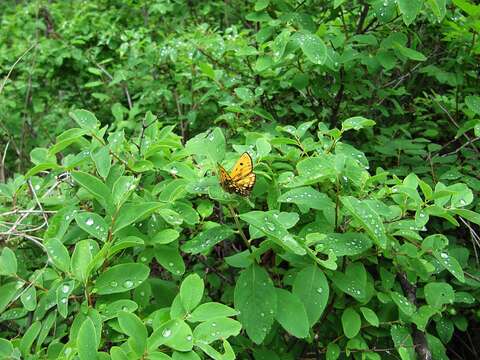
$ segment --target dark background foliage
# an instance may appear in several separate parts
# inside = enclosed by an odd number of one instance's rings
[[[170,321],[182,312],[178,287],[184,278],[175,273],[199,274],[206,286],[204,301],[217,301],[239,310],[247,301],[238,286],[240,278],[256,286],[255,275],[273,281],[270,291],[291,306],[303,292],[288,276],[300,279],[308,270],[331,288],[319,317],[309,322],[307,329],[291,327],[290,320],[277,317],[262,337],[251,328],[260,315],[238,318],[245,331],[239,335],[235,323],[225,333],[239,358],[336,358],[336,352],[357,358],[425,358],[424,348],[436,358],[478,358],[478,255],[479,140],[480,136],[479,56],[480,6],[469,0],[315,0],[201,1],[161,0],[39,1],[3,1],[0,5],[0,245],[14,249],[19,271],[3,271],[0,284],[8,287],[13,278],[37,289],[39,305],[62,284],[75,288],[68,313],[58,304],[62,319],[41,313],[40,320],[45,338],[32,349],[27,338],[19,347],[21,355],[47,357],[72,348],[82,359],[82,344],[90,326],[101,327],[96,302],[108,304],[119,299],[91,290],[102,273],[122,263],[149,265],[150,277],[130,295],[137,308],[104,324],[115,335],[99,334],[98,351],[113,358],[112,345],[138,355],[129,325],[156,321],[153,330],[163,329],[158,310],[171,306]],[[135,235],[143,242],[132,244],[119,253],[106,253],[99,266],[91,265],[91,278],[78,278],[70,273],[72,264],[46,263],[44,253],[32,242],[39,241],[71,256],[88,242],[112,244]],[[249,201],[223,196],[215,181],[216,161],[231,164],[244,150],[253,153],[258,182]],[[9,314],[0,325],[0,337],[7,339],[35,334],[37,309],[12,292],[0,310],[27,309],[19,319]],[[362,253],[349,254],[335,248],[335,257],[317,244],[347,233],[366,234],[374,242]],[[337,283],[346,281],[349,273],[364,274],[376,295],[359,298]],[[425,294],[428,284],[447,284],[455,293],[455,301],[433,305]],[[281,239],[291,232],[304,248],[290,247],[258,222],[263,216],[284,227]],[[99,215],[107,236],[86,231],[90,218],[78,218],[74,211]],[[388,248],[365,220],[371,215],[379,217]],[[115,231],[119,213],[140,214],[125,220],[127,230]],[[185,344],[166,345],[174,359],[182,359]],[[371,329],[373,321],[366,309],[377,313],[385,328]],[[217,236],[222,239],[198,253],[195,246]],[[57,336],[50,332],[52,324],[64,326],[78,324]],[[282,225],[271,219],[275,211],[289,214]],[[12,262],[8,249],[0,259],[0,270]],[[150,292],[150,301],[139,300],[139,291]],[[443,253],[453,258],[454,265],[442,263]],[[76,225],[58,219],[67,216],[75,217]],[[195,290],[204,285],[188,276]],[[39,211],[25,217],[21,210]],[[117,179],[134,186],[122,188]],[[357,334],[347,332],[361,323]],[[31,280],[40,271],[44,280]],[[168,216],[183,218],[178,224]],[[404,298],[412,304],[402,308]],[[307,173],[311,166],[318,176]]]

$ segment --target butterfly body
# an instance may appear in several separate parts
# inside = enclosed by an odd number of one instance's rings
[[[220,184],[225,191],[243,196],[248,196],[250,193],[255,183],[256,177],[255,173],[253,173],[253,161],[249,154],[245,152],[241,156],[229,174],[220,164],[218,164],[219,170],[219,176]]]

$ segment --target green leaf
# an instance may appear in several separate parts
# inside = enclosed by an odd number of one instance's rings
[[[445,252],[442,252],[434,251],[433,254],[440,264],[461,282],[464,283],[465,279],[463,270],[461,266],[455,257],[452,256]]]
[[[74,251],[72,256],[71,263],[71,271],[75,278],[79,280],[80,282],[85,283],[88,278],[88,267],[93,257],[90,240],[83,240],[76,243]]]
[[[342,122],[342,131],[346,131],[351,129],[358,130],[363,129],[361,128],[371,127],[375,125],[377,123],[374,121],[360,116],[356,116],[354,117],[348,118],[348,119]]]
[[[14,297],[17,291],[17,282],[10,282],[5,284],[0,287],[0,314],[9,306],[10,302]]]
[[[191,274],[184,279],[180,287],[180,296],[182,304],[185,310],[190,313],[200,302],[203,296],[204,288],[204,283],[202,279],[196,274]]]
[[[220,303],[213,302],[210,302],[199,305],[187,318],[187,321],[192,322],[198,322],[203,321],[212,320],[223,317],[228,317],[238,315],[238,311],[232,308]]]
[[[334,8],[335,9],[347,1],[345,0],[334,0],[333,6]]]
[[[113,186],[112,194],[114,203],[117,207],[121,205],[126,201],[137,185],[138,181],[135,177],[131,176],[120,176],[115,182]]]
[[[410,302],[406,297],[396,292],[391,291],[390,295],[391,297],[394,302],[398,307],[405,315],[410,316],[416,311],[416,309],[415,305]]]
[[[116,346],[112,346],[110,350],[110,354],[111,360],[129,360],[128,356],[126,354],[120,347]],[[149,359],[151,359],[150,357]]]
[[[77,110],[75,110],[70,112],[69,114],[72,119],[82,128],[91,132],[95,131],[99,128],[100,124],[94,114],[89,111],[81,109]]]
[[[240,218],[267,235],[276,243],[291,252],[297,255],[305,255],[306,251],[287,230],[284,225],[279,219],[279,215],[270,212],[256,211],[252,211],[240,215]]]
[[[198,65],[202,73],[208,77],[213,80],[215,80],[215,72],[213,68],[210,64],[202,62],[201,61]]]
[[[333,201],[325,194],[318,191],[309,186],[305,187],[301,187],[290,190],[280,196],[278,199],[279,202],[292,203],[303,206],[307,208],[318,209],[316,210],[334,209],[335,205]]]
[[[213,246],[222,241],[232,236],[234,232],[231,228],[225,225],[220,225],[201,232],[193,238],[184,243],[181,247],[182,251],[193,254],[198,254],[210,250]]]
[[[409,25],[414,22],[415,19],[422,9],[424,0],[397,0],[398,5],[403,18],[404,23],[408,26]]]
[[[480,214],[470,210],[462,209],[452,209],[449,211],[460,216],[467,220],[472,222],[478,225],[480,225]]]
[[[42,346],[42,345],[53,327],[55,322],[56,322],[57,317],[57,313],[55,312],[50,312],[47,317],[43,322],[42,320],[42,328],[37,338],[35,350],[36,354],[37,353],[41,350]]]
[[[438,309],[436,309],[433,307],[429,305],[422,305],[411,317],[412,321],[416,324],[417,328],[421,331],[425,331],[429,320],[432,316],[438,313]]]
[[[435,359],[448,360],[449,358],[446,353],[446,349],[442,343],[439,339],[432,335],[427,333],[427,341],[428,347],[431,351],[432,355],[432,359]]]
[[[224,258],[226,263],[230,266],[238,268],[246,268],[251,265],[253,261],[248,250],[239,253],[237,253],[231,256],[227,257]]]
[[[27,287],[27,288],[22,294],[20,298],[23,305],[26,310],[30,311],[34,311],[36,308],[37,304],[36,289],[34,285],[32,285]]]
[[[225,350],[226,351],[222,354],[214,348],[208,344],[206,344],[202,342],[197,342],[195,345],[199,348],[212,359],[215,360],[233,360],[237,357],[236,356],[231,346],[228,342],[227,340],[223,340],[223,346]]]
[[[360,311],[361,311],[366,321],[373,326],[378,327],[379,325],[379,320],[376,314],[372,309],[365,307],[360,307]]]
[[[214,164],[221,161],[225,153],[225,149],[226,143],[225,138],[221,129],[217,127],[212,131],[205,133],[200,134],[191,139],[186,143],[185,148],[190,154],[198,156],[199,155],[207,156],[208,159]]]
[[[292,292],[298,297],[303,304],[307,313],[310,326],[313,326],[318,320],[324,311],[328,301],[329,295],[329,286],[326,278],[323,272],[315,265],[311,265],[301,270],[296,276],[293,284],[293,288]]]
[[[109,256],[111,256],[122,250],[126,249],[127,248],[140,246],[144,245],[144,241],[142,239],[135,236],[127,236],[127,237],[119,239],[110,247],[109,252]]]
[[[316,35],[311,33],[305,32],[298,32],[294,37],[300,46],[304,54],[312,63],[321,65],[324,64],[327,58],[327,49],[323,41]]]
[[[268,140],[264,138],[261,138],[256,141],[257,156],[258,158],[262,158],[266,156],[271,152],[272,148],[269,141]]]
[[[368,294],[367,287],[367,273],[363,264],[359,262],[355,262],[347,265],[344,274],[338,271],[333,274],[332,279],[333,283],[342,291],[347,294],[355,298],[360,301],[364,301]]]
[[[390,21],[395,17],[396,13],[396,0],[374,0],[372,4],[373,14],[376,16],[380,23],[386,23]]]
[[[341,351],[339,346],[335,343],[332,342],[328,344],[327,349],[326,356],[326,360],[335,360],[339,358],[340,354]]]
[[[268,69],[271,69],[274,64],[272,57],[268,56],[258,56],[255,64],[254,69],[257,73],[260,73]],[[254,112],[268,120],[271,119],[273,122],[273,118],[268,112],[264,111],[259,111],[261,112]]]
[[[184,179],[175,179],[168,183],[163,189],[159,196],[159,200],[163,202],[171,203],[178,199],[184,197],[187,192],[186,187],[191,181]]]
[[[36,339],[40,331],[42,326],[40,321],[35,321],[37,322],[32,323],[21,339],[19,347],[21,351],[23,356],[26,357],[30,352],[33,343]]]
[[[196,342],[200,342],[208,344],[220,339],[226,339],[231,336],[235,336],[239,334],[241,329],[241,325],[238,321],[228,318],[217,318],[219,319],[210,320],[203,322],[196,327],[193,332],[193,336]]]
[[[469,109],[473,112],[478,115],[480,115],[480,96],[466,96],[465,99],[465,103]]]
[[[453,303],[455,299],[455,294],[453,288],[449,284],[440,282],[430,282],[425,285],[424,290],[426,302],[433,307],[441,309],[442,305],[449,304]]]
[[[142,356],[145,350],[147,342],[147,337],[148,333],[146,328],[142,321],[134,314],[125,311],[121,311],[118,315],[118,319],[120,327],[123,332],[129,336],[128,343],[130,347],[138,357]]]
[[[98,277],[95,283],[96,292],[100,295],[119,293],[134,289],[146,280],[150,272],[150,268],[143,264],[135,263],[127,263],[113,266],[109,268]]]
[[[97,170],[98,174],[103,178],[105,179],[108,175],[110,170],[111,165],[111,161],[109,153],[109,148],[105,146],[104,146],[97,151],[91,155],[93,160],[94,160]]]
[[[172,360],[201,360],[201,359],[194,351],[186,352],[177,352],[175,351],[172,355]],[[167,357],[165,359],[167,360],[171,358]]]
[[[76,222],[80,228],[88,233],[94,237],[104,242],[107,240],[108,230],[108,226],[104,219],[99,215],[95,213],[91,212],[86,212],[78,213],[78,212],[74,214]]]
[[[103,200],[107,205],[111,202],[111,196],[110,189],[101,181],[97,178],[87,173],[79,171],[76,171],[71,173],[73,179],[82,187],[89,191],[93,196],[99,200]]]
[[[337,257],[344,256],[352,256],[360,254],[371,248],[372,242],[369,237],[362,233],[346,232],[348,233],[333,233],[322,236],[321,240],[315,247],[316,251],[327,253],[331,250]],[[307,241],[315,237],[319,237],[324,234],[311,233],[306,236]]]
[[[82,324],[78,333],[77,338],[77,343],[78,353],[80,360],[93,360],[97,359],[97,339],[96,330],[94,325],[91,319],[87,317]]]
[[[185,271],[185,264],[182,257],[179,252],[178,245],[176,242],[166,245],[160,245],[155,247],[154,252],[156,260],[167,270],[173,274],[178,275],[182,275]]]
[[[157,349],[160,345],[164,345],[179,351],[188,351],[192,350],[193,344],[193,338],[191,329],[182,319],[173,319],[163,324],[151,334],[148,340],[148,348],[149,352]]]
[[[350,339],[354,338],[360,330],[361,326],[361,319],[359,315],[353,308],[349,307],[343,311],[341,318],[342,325],[345,336]]]
[[[473,193],[471,189],[465,184],[461,183],[457,183],[447,187],[446,190],[452,193],[451,202],[452,207],[457,208],[464,207],[472,203],[473,199]]]
[[[410,360],[416,359],[413,341],[412,337],[410,333],[410,330],[405,327],[397,325],[393,325],[390,330],[391,336],[395,346],[400,355],[402,360],[412,359]]]
[[[235,94],[242,100],[246,102],[250,102],[250,101],[254,100],[254,95],[252,91],[248,88],[244,87],[240,87],[235,89]]]
[[[409,59],[416,61],[425,61],[427,58],[421,53],[417,51],[410,48],[408,48],[398,43],[395,43],[395,47],[400,53],[402,55],[408,58]]]
[[[82,144],[83,143],[88,143],[88,141],[83,138],[83,135],[87,134],[88,130],[76,128],[72,128],[65,131],[61,134],[57,136],[56,143],[49,150],[49,155],[53,155],[61,151],[66,148],[70,145],[77,142]]]
[[[445,16],[446,12],[446,0],[426,0],[433,13],[437,18],[438,22],[441,22]]]
[[[113,228],[114,229],[113,233],[115,233],[127,226],[151,214],[160,208],[164,206],[162,203],[154,202],[146,202],[142,203],[127,203],[122,206],[118,213],[118,216],[115,221]]]
[[[13,346],[10,341],[6,340],[7,339],[0,338],[0,358],[5,359],[10,359],[12,358],[11,355],[14,349]]]
[[[377,212],[370,207],[369,203],[357,199],[351,196],[346,196],[340,198],[345,207],[362,226],[378,246],[385,249],[387,245],[387,239],[383,223]]]
[[[0,275],[13,276],[16,274],[17,270],[17,260],[15,254],[10,248],[6,247],[4,247],[0,256]]]
[[[479,5],[475,5],[469,0],[453,0],[453,3],[462,10],[469,15],[475,17],[480,15],[480,7]]]
[[[454,327],[453,323],[450,319],[446,318],[441,318],[436,321],[436,330],[438,335],[442,341],[444,343],[448,343],[451,339],[454,332]]]
[[[64,272],[68,272],[70,265],[70,257],[68,251],[64,245],[56,238],[53,238],[48,240],[45,244],[49,258],[55,266]]]
[[[173,229],[166,229],[160,231],[153,236],[150,241],[153,245],[158,244],[168,244],[174,241],[179,237],[180,233],[177,231]]]
[[[277,296],[272,282],[266,271],[257,265],[254,264],[243,271],[237,280],[234,293],[234,298],[235,308],[241,313],[238,317],[248,335],[255,343],[259,344],[263,342],[273,322],[277,309]]]
[[[285,29],[278,34],[271,46],[271,48],[273,52],[273,60],[278,61],[282,59],[285,53],[286,48],[290,40],[290,30],[286,29]]]
[[[284,329],[292,335],[298,338],[304,338],[308,337],[310,324],[304,304],[300,300],[297,295],[293,294],[286,290],[277,288],[276,290],[277,296],[277,311],[275,319],[281,324]]]
[[[254,7],[255,11],[259,11],[263,10],[268,7],[270,0],[257,0]]]
[[[333,181],[336,175],[336,170],[334,166],[334,162],[335,160],[333,155],[329,154],[321,157],[311,157],[300,161],[297,165],[298,174],[301,181],[295,181],[295,177],[293,182],[294,183],[286,186],[288,187],[298,187],[297,182],[309,184],[314,184],[325,180],[329,180]]]
[[[72,281],[66,281],[56,289],[56,299],[57,307],[58,311],[63,318],[66,318],[68,314],[68,299],[71,293],[74,289],[74,282]]]

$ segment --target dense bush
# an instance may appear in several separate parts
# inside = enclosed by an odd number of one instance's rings
[[[0,60],[0,140],[0,245],[0,358],[21,359],[287,359],[473,358],[478,351],[478,336],[480,271],[478,261],[480,215],[478,206],[480,115],[478,44],[480,6],[468,0],[363,0],[305,1],[259,0],[250,4],[238,1],[37,1],[21,3],[7,2],[1,5]],[[218,180],[218,163],[230,170],[244,151],[252,155],[256,182],[250,197],[224,192]]]

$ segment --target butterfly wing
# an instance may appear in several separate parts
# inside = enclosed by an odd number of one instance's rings
[[[234,192],[242,196],[248,196],[250,193],[254,185],[256,180],[256,175],[252,172],[250,173],[244,177],[237,180],[233,181],[231,187],[233,188]]]
[[[222,167],[219,163],[218,165],[219,173],[219,181],[221,186],[227,191],[231,192],[230,186],[232,182],[232,180],[230,176],[223,166]]]
[[[252,173],[253,167],[253,162],[251,156],[246,152],[244,152],[236,163],[232,170],[230,174],[231,179],[235,182],[246,177],[251,173]]]
[[[248,196],[250,193],[256,181],[256,176],[253,172],[253,164],[252,159],[249,154],[245,152],[241,156],[233,168],[230,174],[219,164],[218,164],[220,184],[225,191],[238,194],[242,196]]]

